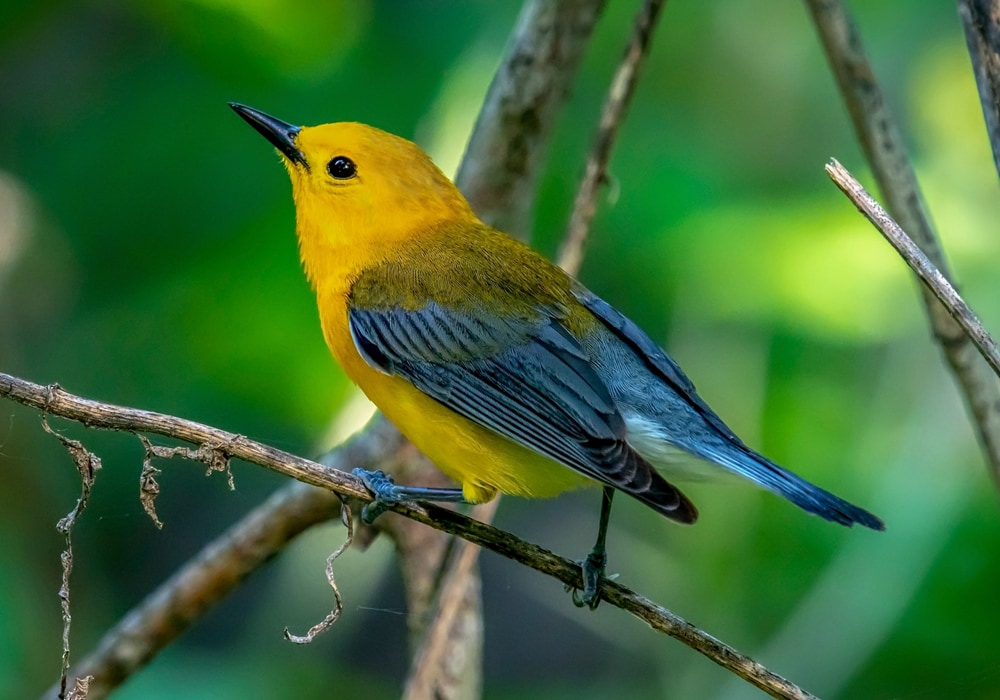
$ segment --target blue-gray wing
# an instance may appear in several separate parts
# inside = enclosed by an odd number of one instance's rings
[[[383,372],[403,377],[426,394],[466,418],[604,484],[623,490],[672,518],[690,522],[697,514],[685,497],[651,468],[625,441],[626,425],[608,390],[591,365],[585,351],[554,315],[541,310],[536,318],[497,318],[491,315],[456,311],[431,302],[418,310],[350,308],[349,325],[355,345],[366,362]]]
[[[617,337],[629,346],[651,371],[673,388],[675,392],[691,404],[707,423],[737,445],[744,446],[743,442],[701,398],[697,393],[694,384],[674,361],[633,322],[609,304],[582,286],[577,284],[573,289],[574,296]]]

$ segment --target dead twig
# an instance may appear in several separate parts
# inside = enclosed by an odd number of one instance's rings
[[[59,685],[59,698],[66,697],[70,664],[70,633],[72,624],[70,581],[73,565],[72,531],[77,520],[87,507],[97,471],[101,468],[101,460],[78,441],[67,438],[49,426],[46,414],[42,414],[42,426],[45,431],[58,439],[66,449],[73,460],[79,474],[81,483],[81,494],[72,510],[58,522],[57,529],[65,538],[65,548],[60,557],[62,568],[61,584],[58,593],[63,621],[61,670]],[[78,678],[72,690],[73,694],[85,693],[88,680]]]
[[[571,217],[558,259],[559,265],[574,275],[581,265],[591,222],[596,210],[596,196],[606,177],[606,170],[614,140],[638,80],[639,70],[648,52],[651,37],[665,0],[646,0],[636,17],[632,33],[624,55],[614,75],[603,106],[596,137],[575,200]]]
[[[326,522],[340,513],[341,500],[335,493],[295,481],[279,490],[210,543],[106,632],[96,648],[72,668],[73,677],[92,676],[88,697],[95,700],[106,696],[194,623],[217,602],[221,600],[301,533],[318,524]],[[355,466],[374,464],[409,445],[389,422],[377,416],[365,430],[324,458],[323,465],[332,470],[346,471]],[[44,697],[50,700],[57,697],[59,687],[53,687]]]
[[[834,182],[896,250],[926,286],[948,310],[996,373],[1000,377],[1000,347],[968,305],[951,284],[912,240],[842,164],[834,159],[826,167],[826,171]]]
[[[952,278],[929,217],[897,123],[889,109],[864,49],[857,27],[841,0],[806,0],[854,125],[857,135],[890,214],[911,237],[946,279]],[[965,400],[996,486],[1000,489],[1000,384],[992,370],[982,359],[963,329],[929,290],[920,286],[930,325]]]
[[[303,635],[293,635],[286,626],[283,634],[286,639],[297,644],[307,644],[312,642],[316,637],[329,629],[339,618],[343,610],[343,604],[342,597],[333,572],[333,562],[352,546],[354,538],[353,518],[349,507],[341,507],[341,519],[347,530],[347,535],[344,542],[327,557],[325,571],[328,584],[334,593],[334,607],[323,620],[315,624]]]

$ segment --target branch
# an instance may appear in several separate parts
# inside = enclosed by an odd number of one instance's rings
[[[958,12],[961,19],[972,64],[996,169],[1000,175],[1000,0],[958,0]]]
[[[482,220],[499,229],[526,239],[541,158],[544,154],[558,109],[564,104],[595,24],[604,6],[604,0],[530,0],[525,5],[508,46],[506,55],[490,86],[486,103],[480,113],[455,181]]]
[[[293,482],[275,493],[206,546],[168,579],[161,584],[105,634],[97,647],[73,667],[71,677],[93,677],[89,690],[89,700],[105,697],[199,619],[215,604],[224,598],[261,566],[272,558],[300,533],[340,515],[341,501],[333,492],[298,482]],[[346,471],[358,465],[376,464],[408,443],[385,418],[375,417],[368,427],[324,459],[324,468]],[[55,700],[59,688],[51,688],[44,698]]]
[[[840,0],[806,0],[867,159],[892,217],[905,229],[946,279],[951,276],[931,223],[898,127],[890,112],[863,47],[855,23]],[[996,486],[1000,489],[1000,384],[990,367],[984,362],[959,324],[925,287],[921,287],[928,317],[933,331],[968,406]]]
[[[615,137],[637,83],[639,70],[648,52],[651,37],[665,0],[646,0],[636,17],[632,35],[614,76],[604,103],[597,133],[574,204],[573,211],[559,256],[559,265],[574,275],[581,265],[591,222],[596,210],[596,198],[598,190],[606,179],[606,170]]]
[[[71,394],[56,385],[43,386],[0,372],[0,395],[49,414],[71,419],[92,428],[130,432],[151,433],[214,449],[230,457],[237,457],[300,481],[367,502],[372,498],[359,479],[245,437],[203,424],[159,413],[98,402]],[[605,581],[602,586],[601,600],[631,613],[656,630],[676,638],[730,671],[775,697],[784,698],[808,698],[812,696],[669,611],[614,581]],[[455,512],[432,504],[402,503],[390,507],[394,512],[438,530],[452,534],[552,577],[569,586],[580,588],[583,582],[578,564],[508,533]]]
[[[472,684],[472,679],[456,677],[450,661],[456,646],[461,649],[460,658],[471,653],[481,655],[483,622],[482,615],[471,615],[470,597],[478,601],[482,598],[477,564],[480,547],[466,540],[462,540],[448,563],[439,592],[434,617],[413,657],[403,693],[402,700],[420,700],[433,697],[478,697],[482,695],[481,683]],[[491,501],[474,507],[471,517],[486,524],[491,523],[501,499],[499,495]],[[470,650],[470,639],[479,644]],[[462,635],[463,631],[471,629],[475,632]]]
[[[963,329],[995,372],[1000,377],[1000,347],[952,285],[912,240],[853,176],[850,172],[834,159],[825,168],[831,178],[844,193],[897,251],[926,286],[946,308]]]

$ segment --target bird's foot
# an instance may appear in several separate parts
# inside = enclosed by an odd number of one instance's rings
[[[592,551],[580,564],[584,586],[582,592],[574,587],[566,586],[571,593],[572,601],[578,607],[587,607],[592,610],[596,609],[600,602],[600,595],[603,580],[614,580],[619,574],[605,575],[606,553],[602,551]]]
[[[362,521],[369,525],[382,514],[400,502],[417,499],[434,502],[466,503],[461,489],[447,488],[410,487],[395,484],[391,476],[380,470],[371,471],[356,467],[351,473],[362,480],[367,488],[374,496],[374,500],[364,506],[361,513]]]
[[[362,521],[367,524],[372,524],[379,516],[404,499],[401,487],[395,484],[391,476],[380,470],[371,471],[359,468],[352,469],[352,474],[362,480],[367,488],[374,496],[374,500],[363,507],[361,513]]]

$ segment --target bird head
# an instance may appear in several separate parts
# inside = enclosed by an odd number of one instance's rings
[[[231,103],[231,107],[277,149],[290,175],[296,207],[296,227],[309,277],[315,282],[317,261],[312,258],[331,254],[340,256],[340,264],[350,266],[350,259],[361,265],[390,254],[394,245],[420,237],[451,223],[477,220],[464,197],[421,149],[408,140],[360,123],[342,122],[310,127],[295,126],[243,105]]]

